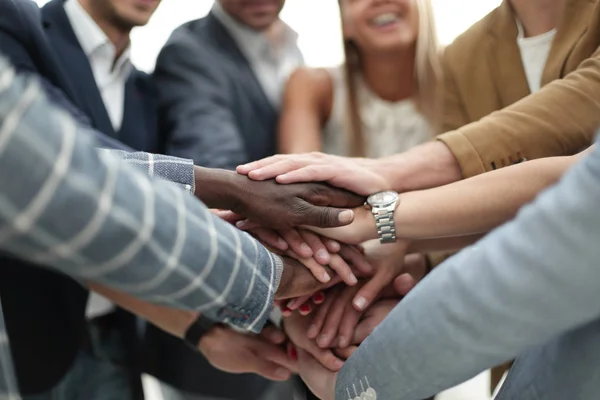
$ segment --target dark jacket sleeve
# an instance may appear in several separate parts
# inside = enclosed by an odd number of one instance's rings
[[[166,152],[171,155],[193,159],[196,164],[208,167],[233,169],[238,165],[247,161],[247,153],[239,127],[232,111],[234,93],[223,71],[224,66],[219,62],[220,55],[209,49],[205,43],[194,36],[184,26],[176,31],[159,54],[154,75],[155,82],[158,93],[161,127],[166,136]]]

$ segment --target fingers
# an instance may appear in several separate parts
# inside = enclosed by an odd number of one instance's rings
[[[326,228],[336,227],[348,225],[354,220],[354,212],[350,209],[345,209],[330,207],[316,206],[307,202],[305,203],[306,213],[304,217],[304,225]]]
[[[343,365],[343,361],[336,356],[331,349],[322,349],[317,346],[314,341],[310,341],[308,346],[303,350],[306,351],[320,363],[324,367],[331,371],[336,371],[340,369]],[[297,349],[298,355],[301,350],[300,348]]]
[[[276,181],[281,184],[286,184],[304,182],[327,182],[333,179],[339,171],[334,167],[336,166],[328,164],[308,165],[302,166],[296,165],[296,168],[292,168],[289,162],[282,161],[282,162],[261,168],[261,169],[252,173],[258,176],[271,176],[271,178],[276,177]]]
[[[275,300],[280,300],[296,298],[308,294],[312,294],[318,291],[334,285],[341,279],[334,275],[328,282],[324,283],[315,278],[309,268],[296,260],[288,257],[283,257],[284,266],[279,285],[275,294]],[[321,266],[311,258],[307,263],[311,261],[320,268],[326,268],[325,273],[328,278],[332,276],[326,267]]]
[[[393,285],[396,292],[401,296],[405,296],[415,287],[418,282],[414,277],[407,273],[406,273],[399,276],[394,280]]]
[[[347,346],[349,347],[341,348],[337,348],[333,350],[335,355],[343,360],[345,360],[349,359],[354,352],[358,349],[358,346]]]
[[[331,254],[330,257],[329,267],[336,272],[343,282],[350,286],[356,285],[358,281],[352,270],[346,261],[338,254]]]
[[[335,396],[335,388],[336,374],[333,374],[325,369],[320,365],[318,361],[308,353],[298,348],[298,356],[299,374],[312,393],[319,398],[324,399],[333,399]]]
[[[373,274],[374,270],[370,263],[368,261],[363,252],[362,252],[355,246],[345,244],[341,246],[339,254],[346,262],[354,267],[359,271],[364,274],[369,275]]]
[[[322,304],[325,300],[325,294],[323,291],[319,291],[313,295],[312,300],[314,304],[318,305]]]
[[[238,171],[242,171],[240,173],[248,175],[251,179],[258,180],[264,180],[276,178],[278,176],[294,170],[305,168],[308,165],[315,163],[319,163],[319,158],[318,153],[313,153],[316,155],[310,154],[293,155],[283,156],[275,156],[249,164],[244,166],[238,167]],[[312,179],[307,182],[316,181],[323,181],[320,179]]]
[[[258,228],[250,231],[250,233],[260,240],[264,244],[270,246],[280,251],[285,251],[289,249],[288,243],[275,231],[270,229],[264,228]]]
[[[347,303],[340,321],[339,328],[337,346],[340,348],[345,348],[349,346],[351,342],[354,335],[354,332],[359,322],[363,312],[357,311],[351,304]]]
[[[392,268],[381,267],[375,274],[358,292],[354,298],[353,303],[354,307],[359,311],[365,310],[378,296],[381,291],[389,284],[390,284],[395,277],[396,271]]]
[[[295,362],[289,358],[286,351],[280,346],[267,342],[262,337],[249,336],[245,338],[246,340],[246,345],[256,357],[250,364],[255,365],[254,369],[260,374],[274,380],[284,380],[289,379],[290,371],[296,368]],[[269,369],[271,373],[269,375]]]
[[[308,258],[303,258],[296,254],[292,251],[288,251],[287,254],[291,257],[297,260],[305,266],[313,275],[316,279],[323,283],[327,283],[331,281],[331,276],[328,272],[326,267],[320,264],[312,257]]]
[[[294,311],[307,303],[312,297],[313,296],[309,294],[289,301],[286,307],[292,311]],[[305,307],[304,312],[307,314],[303,314],[302,313],[302,310],[299,312],[303,315],[308,315],[309,311],[307,312]]]
[[[313,251],[309,245],[305,241],[298,231],[299,230],[293,229],[288,230],[280,231],[281,236],[286,242],[292,250],[302,258],[309,258],[313,256]]]
[[[238,166],[236,170],[239,174],[248,175],[252,171],[271,165],[277,163],[285,157],[282,155],[276,155],[242,165]]]
[[[323,265],[327,265],[330,260],[330,255],[324,242],[325,239],[314,233],[306,230],[299,230],[298,232],[303,240],[311,249],[314,257],[316,261]]]
[[[260,335],[271,343],[277,345],[281,344],[285,342],[286,338],[285,334],[280,330],[273,326],[268,326],[263,329],[263,330]]]
[[[335,253],[339,252],[341,248],[341,244],[335,240],[324,237],[322,238],[327,249],[330,253]]]
[[[307,332],[307,337],[310,339],[315,339],[318,335],[322,328],[330,308],[334,302],[341,289],[339,288],[334,288],[329,292],[322,305],[318,308],[316,313],[313,318],[312,322]]]
[[[291,376],[291,371],[293,367],[287,368],[283,367],[279,364],[260,357],[261,356],[256,356],[253,360],[249,361],[249,367],[247,373],[254,373],[264,377],[264,378],[275,381],[284,381],[288,380]]]
[[[336,347],[343,347],[342,342],[348,345],[351,339],[351,336],[347,336],[343,337],[338,335],[341,320],[347,306],[353,307],[350,304],[352,298],[355,292],[352,288],[344,288],[339,296],[336,297],[328,312],[322,329],[316,341],[320,348],[329,348],[337,337]]]
[[[239,221],[245,219],[245,217],[241,215],[228,210],[224,210],[214,209],[210,211],[215,215],[227,222],[231,224],[235,224]]]
[[[370,335],[377,325],[378,321],[371,317],[363,320],[358,324],[354,331],[352,339],[352,344],[360,344]]]

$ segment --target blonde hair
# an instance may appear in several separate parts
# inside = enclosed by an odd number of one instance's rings
[[[414,98],[418,109],[428,121],[433,131],[437,130],[441,113],[441,94],[442,70],[440,56],[440,49],[432,6],[430,0],[414,0],[417,8],[419,17],[419,30],[417,38],[414,66],[415,76],[414,76],[416,92]],[[344,50],[346,59],[344,65],[346,83],[348,96],[349,125],[348,133],[349,137],[348,144],[349,157],[365,157],[365,140],[363,136],[363,127],[358,105],[357,76],[360,71],[360,56],[358,48],[352,40],[344,39]]]

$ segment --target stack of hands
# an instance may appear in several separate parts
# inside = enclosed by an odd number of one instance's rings
[[[385,187],[367,185],[352,192],[321,183],[295,183],[282,185],[271,179],[279,173],[273,172],[254,181],[243,175],[254,169],[250,166],[236,174],[220,170],[221,177],[211,177],[215,170],[196,171],[202,182],[196,183],[200,198],[209,205],[226,204],[228,210],[214,209],[216,215],[252,235],[284,260],[284,271],[275,302],[283,313],[282,331],[270,325],[258,336],[239,333],[225,327],[216,327],[202,338],[199,348],[215,367],[233,373],[253,372],[273,380],[286,380],[294,373],[300,373],[317,395],[327,398],[335,383],[335,374],[361,343],[428,271],[426,259],[422,254],[408,254],[410,243],[403,240],[390,244],[380,244],[378,240],[366,240],[377,236],[375,220],[369,208],[364,205],[366,195]],[[232,197],[216,183],[233,179],[236,195]],[[211,201],[203,187],[214,187],[218,200]]]

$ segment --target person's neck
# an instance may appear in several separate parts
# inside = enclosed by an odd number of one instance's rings
[[[380,56],[370,55],[361,59],[361,68],[363,79],[372,92],[382,99],[391,102],[395,102],[403,100],[413,96],[414,92],[414,50],[401,54],[397,54],[393,56]]]
[[[531,37],[543,34],[556,28],[562,16],[565,6],[565,0],[509,0],[516,15],[523,27],[525,37]]]
[[[84,9],[104,33],[112,44],[115,46],[115,58],[114,63],[121,56],[130,43],[130,37],[131,29],[124,29],[115,25],[115,24],[111,22],[95,4],[94,0],[74,0],[79,2]]]

